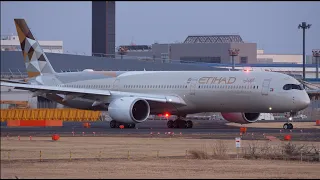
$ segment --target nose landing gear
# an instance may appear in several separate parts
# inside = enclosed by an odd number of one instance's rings
[[[290,121],[292,121],[293,117],[294,116],[298,113],[296,112],[290,112],[289,118],[288,116],[288,122],[284,124],[283,127],[283,129],[293,129],[293,127],[292,123],[289,122]]]
[[[283,125],[283,129],[293,129],[293,125],[290,123],[286,123]]]

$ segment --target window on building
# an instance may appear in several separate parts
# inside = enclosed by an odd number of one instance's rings
[[[240,63],[245,64],[249,63],[248,62],[248,57],[240,57]]]
[[[180,57],[181,62],[186,62],[184,63],[193,62],[197,62],[212,63],[221,63],[221,57]]]

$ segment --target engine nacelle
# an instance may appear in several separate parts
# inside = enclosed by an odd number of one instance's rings
[[[260,113],[221,113],[222,117],[226,120],[230,122],[232,122],[242,124],[252,123],[257,121],[260,115]]]
[[[109,116],[114,120],[124,123],[140,123],[146,121],[150,114],[150,108],[149,103],[145,100],[140,98],[132,97],[124,97],[122,98],[116,99],[109,104],[108,109]]]

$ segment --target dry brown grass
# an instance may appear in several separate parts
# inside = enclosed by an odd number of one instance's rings
[[[15,178],[15,176],[22,178],[91,178],[319,178],[319,163],[312,163],[288,161],[268,160],[248,160],[240,159],[236,160],[232,158],[227,160],[213,159],[216,156],[226,155],[230,156],[236,153],[234,140],[195,139],[165,138],[127,138],[123,137],[119,138],[109,137],[63,137],[58,141],[52,142],[49,137],[35,137],[30,142],[26,136],[19,141],[15,139],[7,140],[2,138],[1,145],[1,178]],[[204,154],[202,159],[195,159],[189,154],[193,150],[202,151]],[[42,151],[43,162],[40,162],[39,151]],[[259,145],[263,145],[265,141],[255,141]],[[70,162],[69,158],[70,149],[72,153],[72,158]],[[10,152],[10,162],[7,158],[8,152]],[[250,142],[243,140],[243,145]],[[190,151],[186,157],[186,150]],[[157,151],[159,151],[159,156],[157,159]],[[272,144],[275,146],[280,144]]]
[[[211,147],[209,148],[206,146],[202,146],[200,150],[196,149],[197,150],[191,150],[189,153],[193,159],[229,159],[228,148],[227,141],[221,140],[217,140],[211,144]],[[208,151],[212,150],[212,154],[210,156],[208,152]]]
[[[243,157],[249,159],[273,159],[292,160],[309,161],[313,161],[320,162],[320,157],[319,153],[320,151],[319,146],[314,145],[312,144],[308,144],[289,142],[284,142],[276,146],[272,145],[270,145],[267,141],[264,145],[260,146],[255,142],[253,141],[243,148],[244,154],[243,152]]]
[[[192,158],[199,159],[208,159],[208,155],[205,151],[201,150],[193,150],[189,151],[189,152],[192,157]]]

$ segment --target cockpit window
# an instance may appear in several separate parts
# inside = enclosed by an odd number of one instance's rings
[[[298,85],[300,86],[301,90],[304,90],[304,88],[303,84]]]
[[[295,84],[287,84],[283,86],[283,89],[286,90],[290,90],[294,89],[299,90],[304,90],[304,88],[302,84],[297,85]]]

